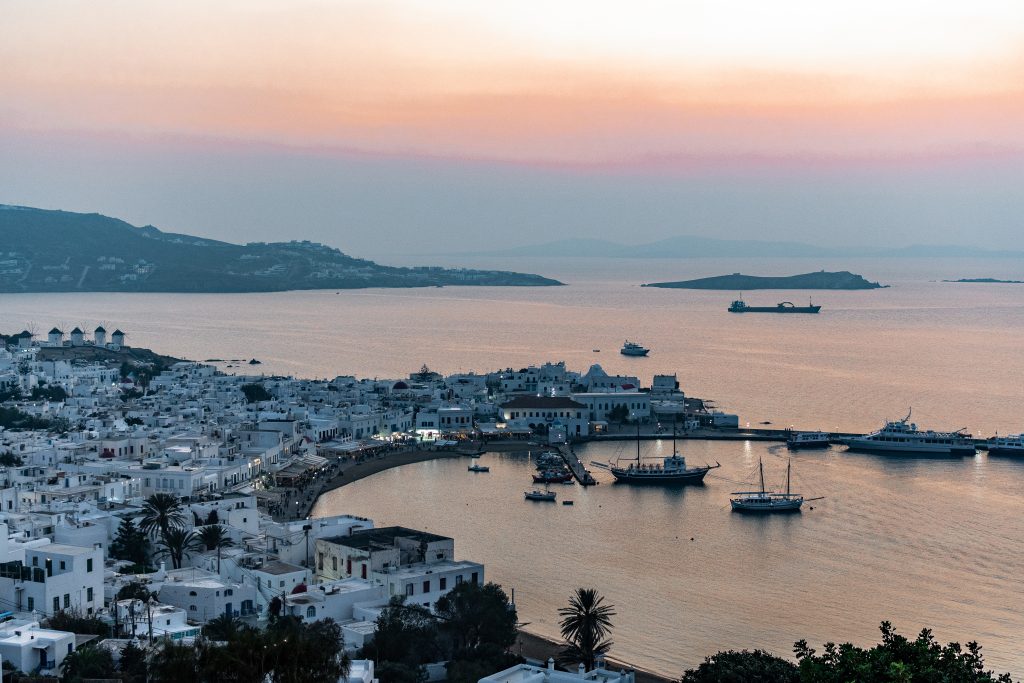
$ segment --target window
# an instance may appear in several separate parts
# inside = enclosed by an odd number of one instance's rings
[[[405,590],[405,595],[410,596],[414,595],[414,584],[410,583],[406,585]]]
[[[87,568],[87,572],[92,572],[93,570],[93,558],[88,558],[86,564]]]
[[[472,576],[472,583],[474,584],[478,584],[478,573],[473,571]]]
[[[363,579],[367,579],[367,566],[364,562],[361,566],[361,578]]]
[[[32,557],[32,561],[31,563],[33,567],[38,567],[38,556],[34,556]]]
[[[429,593],[430,591],[430,582],[431,581],[427,580],[423,582],[423,593]]]
[[[337,573],[338,567],[338,558],[336,557],[332,557],[332,570]]]
[[[440,578],[439,579],[439,590],[443,591],[446,590],[447,581],[446,577],[442,577]]]
[[[191,596],[197,596],[197,592],[195,591],[190,591],[189,594]]]
[[[309,606],[307,609],[306,614],[307,618],[315,618],[316,614],[316,610],[314,606]]]
[[[279,583],[279,587],[283,588],[285,585],[285,581],[283,580],[282,579]]]
[[[94,590],[92,587],[88,587],[87,590],[86,594],[86,598],[88,602],[92,602],[94,598]]]
[[[319,570],[323,570],[324,566],[324,555],[323,553],[319,553],[318,560],[318,568]]]
[[[189,611],[193,612],[197,611],[197,607],[194,605],[190,605],[188,609],[189,609]]]
[[[352,574],[352,563],[351,558],[347,558],[346,562],[347,574],[350,575]],[[337,569],[335,566],[335,570]]]
[[[229,596],[233,595],[233,589],[227,589],[223,592],[225,596]]]
[[[34,602],[34,598],[32,597],[28,597],[27,602],[27,610],[30,611],[34,611],[35,607]]]
[[[54,597],[53,600],[53,611],[57,613],[60,609],[60,601],[59,597]]]
[[[63,601],[65,609],[70,607],[70,594],[64,594],[64,595]]]
[[[461,585],[463,582],[463,576],[461,575],[457,575],[456,578],[456,585]]]
[[[66,562],[62,560],[59,565],[61,570],[66,570]]]

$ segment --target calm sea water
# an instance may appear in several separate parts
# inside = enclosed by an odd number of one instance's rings
[[[401,378],[425,363],[442,372],[495,369],[561,359],[579,370],[599,361],[609,372],[636,374],[647,383],[653,374],[677,372],[684,389],[739,414],[742,422],[865,431],[913,407],[916,421],[929,428],[967,428],[978,435],[1024,431],[1024,285],[953,285],[938,280],[971,277],[1024,278],[1021,261],[909,260],[823,262],[772,260],[634,261],[548,258],[449,264],[518,269],[558,277],[571,286],[556,288],[462,288],[227,295],[0,295],[0,330],[121,327],[131,343],[187,358],[260,358],[259,372],[331,377],[340,374]],[[786,654],[795,639],[876,641],[878,621],[889,619],[907,633],[928,625],[943,639],[979,639],[994,666],[1023,674],[1024,526],[1024,462],[998,459],[910,460],[832,453],[799,455],[794,464],[805,494],[828,496],[800,516],[757,519],[732,515],[727,496],[763,457],[776,480],[785,466],[779,450],[760,444],[687,442],[684,451],[694,461],[720,461],[723,466],[704,488],[669,491],[602,485],[586,491],[559,486],[559,496],[575,498],[575,506],[528,505],[521,498],[531,468],[524,457],[490,455],[491,475],[469,476],[462,461],[423,463],[385,472],[327,495],[315,512],[367,514],[378,522],[421,526],[456,537],[459,555],[487,563],[489,576],[516,591],[522,616],[534,629],[555,636],[556,609],[576,585],[595,585],[618,607],[615,655],[671,675],[726,647],[764,647]],[[724,311],[734,293],[639,288],[638,283],[728,273],[789,274],[816,269],[848,269],[892,285],[888,290],[814,293],[820,316],[733,315]],[[804,302],[806,292],[750,292],[747,303]],[[630,359],[616,352],[626,337],[652,347],[650,358]],[[631,446],[589,446],[584,458],[604,460]]]
[[[879,621],[888,619],[909,636],[928,626],[941,640],[979,640],[991,667],[1023,674],[1024,588],[1019,569],[1024,565],[1024,461],[978,456],[972,459],[906,459],[827,451],[794,456],[794,491],[827,498],[806,504],[800,515],[749,517],[729,511],[729,492],[750,487],[759,457],[764,459],[769,484],[782,485],[787,456],[783,447],[761,443],[686,441],[679,444],[691,463],[720,462],[704,486],[670,490],[612,484],[610,475],[598,471],[599,487],[555,486],[559,499],[573,499],[574,506],[524,501],[533,468],[527,454],[486,454],[481,461],[491,467],[489,475],[466,472],[467,459],[426,462],[386,471],[322,496],[313,516],[345,512],[369,516],[379,525],[410,524],[456,538],[456,555],[485,563],[488,579],[514,589],[520,616],[530,629],[557,638],[557,610],[576,586],[597,587],[616,608],[613,656],[673,677],[721,648],[763,648],[789,657],[793,642],[804,637],[817,648],[827,640],[877,643]],[[580,450],[584,461],[633,456],[635,444],[591,444]],[[671,442],[645,443],[644,455],[668,454]]]
[[[578,370],[599,362],[608,372],[636,374],[646,384],[655,373],[676,373],[688,394],[708,398],[752,425],[763,421],[806,428],[865,430],[879,426],[884,419],[902,417],[911,405],[921,426],[950,429],[965,427],[977,434],[1024,431],[1024,285],[945,284],[936,280],[979,276],[1024,279],[1024,262],[989,260],[894,260],[827,262],[804,260],[609,260],[548,258],[519,261],[493,259],[471,265],[539,272],[570,283],[558,288],[437,288],[413,290],[326,291],[228,295],[117,294],[0,295],[0,329],[16,331],[28,326],[43,334],[53,326],[93,328],[98,323],[127,331],[129,343],[192,359],[257,357],[259,372],[328,377],[342,374],[402,378],[425,363],[440,371],[486,371],[563,359]],[[790,274],[819,268],[852,270],[894,286],[874,291],[812,293],[824,310],[818,316],[734,315],[725,310],[735,293],[640,288],[638,283],[741,271],[762,274]],[[807,292],[745,292],[748,303],[804,302]],[[617,352],[626,337],[653,348],[648,358],[626,358]]]

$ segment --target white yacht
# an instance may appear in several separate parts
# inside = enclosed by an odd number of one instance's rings
[[[819,431],[813,432],[792,432],[787,440],[787,447],[791,450],[796,450],[810,448],[827,448],[830,446],[831,434]]]
[[[1017,434],[1019,435],[997,436],[990,438],[987,442],[988,453],[991,455],[1011,455],[1024,456],[1024,434]]]
[[[629,356],[647,356],[650,350],[642,345],[626,340],[620,351],[621,354]]]
[[[974,442],[970,434],[966,434],[961,430],[950,432],[920,431],[915,424],[909,422],[912,410],[904,419],[893,422],[887,422],[883,428],[867,435],[843,438],[841,442],[851,450],[904,454],[965,456],[974,455],[976,451]]]

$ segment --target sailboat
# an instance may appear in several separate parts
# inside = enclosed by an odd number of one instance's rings
[[[717,463],[713,466],[709,465],[694,467],[687,467],[685,459],[676,449],[675,429],[673,429],[673,454],[662,459],[662,464],[643,465],[640,450],[640,426],[638,422],[637,427],[637,449],[636,462],[624,467],[616,463],[609,463],[607,467],[611,472],[617,481],[638,484],[657,484],[668,485],[701,484],[709,470],[721,466]]]
[[[805,499],[802,495],[791,492],[791,459],[787,465],[786,487],[784,493],[775,492],[766,490],[763,465],[763,461],[759,458],[760,491],[753,491],[733,492],[732,495],[741,496],[730,500],[733,511],[748,512],[799,512]],[[820,498],[807,499],[807,500],[816,500]]]

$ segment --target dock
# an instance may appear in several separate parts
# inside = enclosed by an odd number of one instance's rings
[[[570,445],[566,444],[558,445],[558,451],[566,465],[578,483],[584,486],[596,485],[598,483],[586,469],[583,463],[575,453]]]

